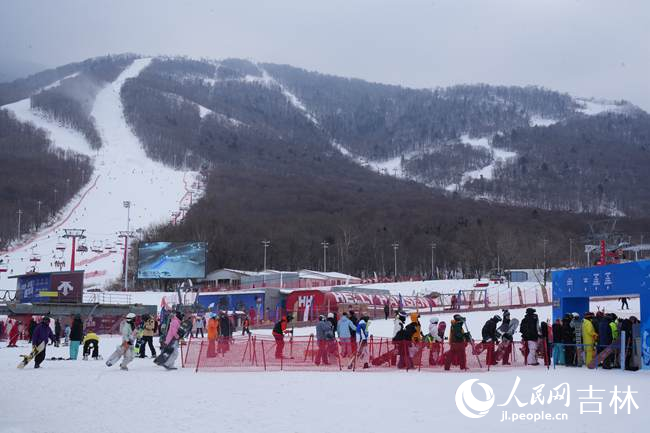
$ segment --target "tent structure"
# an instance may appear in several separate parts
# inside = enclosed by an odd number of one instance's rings
[[[640,299],[640,312],[643,364],[643,369],[650,369],[650,260],[625,263],[557,271],[552,272],[553,290],[553,320],[561,318],[568,313],[577,312],[582,316],[585,312],[589,311],[589,301],[591,297],[618,297],[638,295]]]

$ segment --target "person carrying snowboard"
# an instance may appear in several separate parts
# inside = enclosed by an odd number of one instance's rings
[[[134,356],[133,347],[135,339],[134,333],[135,329],[135,321],[136,315],[133,313],[128,313],[120,325],[120,334],[122,338],[122,342],[116,349],[106,362],[106,366],[110,367],[122,358],[122,362],[120,364],[120,369],[127,371],[128,369],[127,365],[133,360]]]
[[[582,322],[578,313],[574,312],[572,315],[572,319],[570,325],[573,330],[575,337],[576,350],[575,353],[575,360],[572,362],[574,366],[582,367],[583,363],[583,359],[582,336]]]
[[[163,350],[163,354],[170,354],[158,365],[162,366],[168,370],[175,370],[174,364],[179,354],[179,339],[182,337],[178,334],[181,327],[181,322],[183,318],[183,314],[178,310],[171,318],[165,339],[165,346]]]
[[[436,317],[432,317],[430,320],[429,329],[429,333],[425,340],[428,340],[430,350],[429,355],[429,365],[432,366],[436,365],[440,363],[440,355],[442,352],[442,347],[444,335],[441,337],[438,332],[439,324],[439,319]]]
[[[32,332],[32,343],[33,349],[39,348],[39,345],[43,344],[43,349],[35,355],[34,359],[35,363],[34,368],[40,368],[40,365],[46,357],[46,348],[49,340],[53,343],[55,342],[56,338],[50,327],[50,319],[48,316],[44,316],[39,324],[35,326]]]
[[[230,342],[232,335],[232,325],[229,317],[228,316],[227,312],[223,311],[221,314],[219,321],[219,329],[220,335],[218,341],[218,353],[227,353],[230,349]]]

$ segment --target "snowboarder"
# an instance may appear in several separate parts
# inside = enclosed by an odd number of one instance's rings
[[[388,320],[390,313],[390,307],[388,302],[387,301],[384,305],[383,310],[384,310],[385,320]]]
[[[555,334],[555,340],[561,342],[564,346],[564,360],[566,366],[575,366],[576,340],[574,329],[571,324],[573,317],[571,314],[567,314],[562,320],[561,330],[561,334]]]
[[[70,338],[71,328],[69,324],[66,324],[64,328],[64,346],[69,346]]]
[[[183,318],[183,314],[178,310],[171,318],[165,339],[165,346],[161,355],[170,354],[164,359],[155,358],[159,362],[158,364],[169,370],[175,370],[174,364],[179,354],[179,339],[183,337],[179,333],[181,326],[181,322]],[[191,326],[187,327],[191,329]]]
[[[406,314],[405,312],[401,311],[400,311],[396,313],[395,318],[393,324],[393,338],[396,338],[395,337],[399,331],[403,330],[405,326]]]
[[[329,365],[328,353],[329,349],[329,342],[334,339],[333,329],[330,321],[326,320],[324,315],[319,315],[319,321],[316,326],[316,337],[318,349],[317,354],[315,359],[315,363],[317,366],[321,364],[321,360],[324,365]]]
[[[120,365],[120,370],[128,370],[127,365],[134,359],[133,346],[135,341],[135,337],[134,333],[135,329],[135,321],[136,315],[133,313],[128,313],[120,325],[120,334],[122,338],[122,342],[116,349],[106,362],[106,366],[110,367],[122,358]]]
[[[144,315],[143,318],[143,325],[140,348],[139,349],[139,358],[145,358],[147,344],[151,353],[151,357],[154,358],[156,357],[156,351],[153,343],[153,339],[155,326],[155,318],[148,315]]]
[[[353,324],[355,328],[355,330],[351,332],[351,338],[352,352],[354,353],[358,352],[357,351],[356,328],[358,324],[359,319],[357,317],[354,310],[349,310],[349,318]]]
[[[244,318],[242,322],[242,336],[246,335],[247,333],[250,337],[251,333],[250,329],[251,319],[248,317],[250,316],[244,316]]]
[[[611,317],[609,314],[604,316],[604,318],[599,323],[598,353],[605,351],[610,344],[611,344],[613,340],[612,329],[610,325],[611,321]],[[609,354],[602,362],[602,366],[604,369],[608,369],[612,368],[613,354]]]
[[[35,355],[34,359],[35,363],[34,368],[40,368],[40,365],[46,357],[46,347],[49,339],[53,343],[55,342],[56,338],[50,327],[50,319],[48,316],[44,316],[41,321],[32,331],[31,338],[33,349],[38,348],[43,343],[42,349]]]
[[[83,359],[84,361],[88,360],[88,356],[91,355],[94,360],[99,360],[99,338],[96,333],[93,332],[93,330],[89,330],[86,334],[82,343],[83,347]],[[91,353],[91,346],[92,348],[92,356]]]
[[[279,321],[275,323],[272,333],[276,343],[275,354],[275,358],[279,359],[283,358],[284,340],[284,335],[287,334],[292,333],[292,330],[287,329],[287,324],[293,320],[293,316],[290,314],[288,314]]]
[[[524,349],[526,357],[526,363],[529,365],[539,365],[537,358],[537,345],[540,335],[538,321],[538,317],[534,308],[527,308],[526,311],[525,316],[521,323],[520,332],[522,335],[522,339],[525,345]]]
[[[79,348],[82,340],[83,340],[83,323],[80,315],[77,313],[74,317],[71,328],[70,337],[69,360],[77,360]]]

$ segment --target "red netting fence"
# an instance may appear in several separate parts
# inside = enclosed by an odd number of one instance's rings
[[[388,338],[370,338],[365,344],[343,339],[318,342],[313,336],[276,338],[269,336],[252,336],[247,337],[223,338],[211,341],[204,339],[190,339],[182,348],[182,366],[197,371],[301,371],[386,370],[395,369],[435,371],[487,370],[508,367],[525,367],[528,353],[527,346],[518,341],[508,344],[480,343],[464,343],[394,342]],[[541,364],[550,365],[544,345],[540,345],[534,358]]]

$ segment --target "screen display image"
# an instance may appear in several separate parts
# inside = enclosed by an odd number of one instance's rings
[[[139,248],[138,271],[138,279],[170,279],[205,278],[206,247],[206,243],[202,242],[153,242],[141,244]]]

